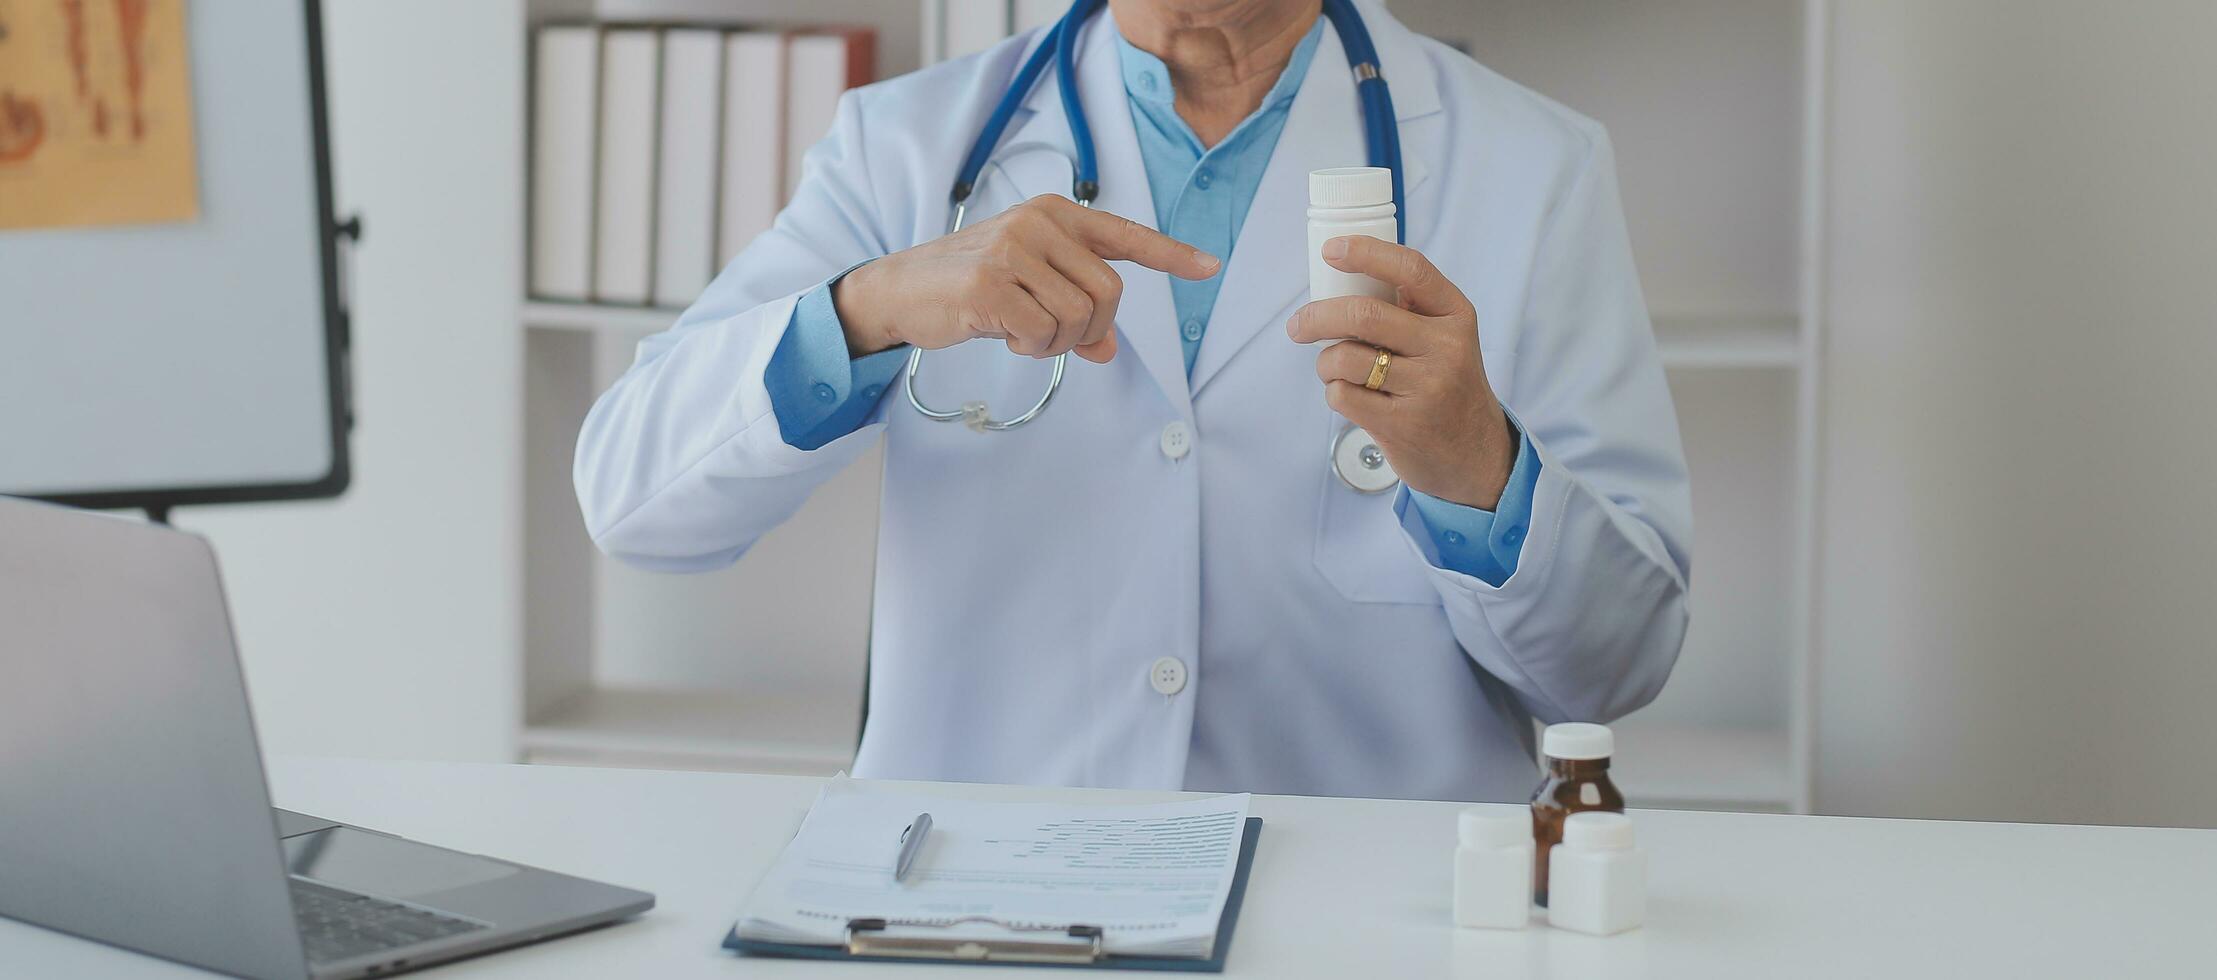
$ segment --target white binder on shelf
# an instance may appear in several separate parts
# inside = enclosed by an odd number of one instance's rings
[[[848,89],[867,83],[874,74],[874,34],[867,28],[817,28],[790,36],[787,51],[786,148],[784,193],[788,198],[800,182],[806,152],[830,131],[840,96]]]
[[[589,297],[592,286],[596,119],[600,29],[594,26],[552,26],[540,29],[535,39],[535,82],[533,90],[529,292],[536,298],[581,301]]]
[[[650,298],[653,258],[660,30],[625,28],[605,30],[602,39],[593,299],[607,303],[646,304]]]
[[[660,307],[682,307],[691,304],[705,288],[717,267],[716,228],[724,34],[719,30],[682,28],[665,31],[662,46],[660,124],[652,301]]]
[[[785,199],[786,38],[781,32],[745,31],[728,34],[724,40],[721,168],[716,265],[726,264],[772,224]]]

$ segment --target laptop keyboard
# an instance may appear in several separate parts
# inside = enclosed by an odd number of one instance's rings
[[[488,928],[480,923],[333,888],[296,877],[289,879],[297,925],[306,947],[308,959],[314,963],[329,963],[436,939]]]

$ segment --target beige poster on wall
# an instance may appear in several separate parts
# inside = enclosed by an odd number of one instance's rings
[[[198,207],[190,79],[183,0],[0,0],[0,229],[176,222],[196,218]]]

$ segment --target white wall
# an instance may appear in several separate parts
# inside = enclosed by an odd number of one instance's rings
[[[2111,5],[2064,0],[1854,0],[1837,5],[1832,171],[1829,353],[1817,804],[1828,812],[2217,826],[2215,593],[2217,589],[2216,420],[2217,274],[2217,127],[2209,99],[2217,89],[2217,4],[2196,0]]]
[[[523,31],[515,0],[332,0],[326,4],[327,61],[339,205],[364,216],[366,238],[354,264],[357,408],[354,487],[338,501],[180,510],[176,523],[211,535],[224,563],[264,744],[272,752],[468,759],[507,758],[515,722],[513,665],[520,643],[518,519],[520,335],[513,316],[520,289],[520,114]]]

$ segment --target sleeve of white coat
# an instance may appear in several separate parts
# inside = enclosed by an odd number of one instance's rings
[[[1590,151],[1551,209],[1533,265],[1508,402],[1542,461],[1520,561],[1500,586],[1433,565],[1433,577],[1455,634],[1481,667],[1505,682],[1535,716],[1546,722],[1612,720],[1653,700],[1675,663],[1686,630],[1691,516],[1689,485],[1676,419],[1634,267],[1607,137],[1594,126]],[[1426,532],[1415,507],[1402,508],[1410,545],[1423,554]]]
[[[765,382],[766,369],[802,295],[857,263],[890,251],[863,154],[860,94],[851,91],[841,99],[831,131],[806,155],[803,180],[775,223],[724,269],[672,329],[641,341],[634,364],[595,404],[581,428],[574,468],[575,486],[587,530],[601,550],[637,566],[664,571],[698,571],[726,566],[799,507],[814,488],[873,445],[883,422],[867,424],[814,450],[796,449],[783,438]]]

